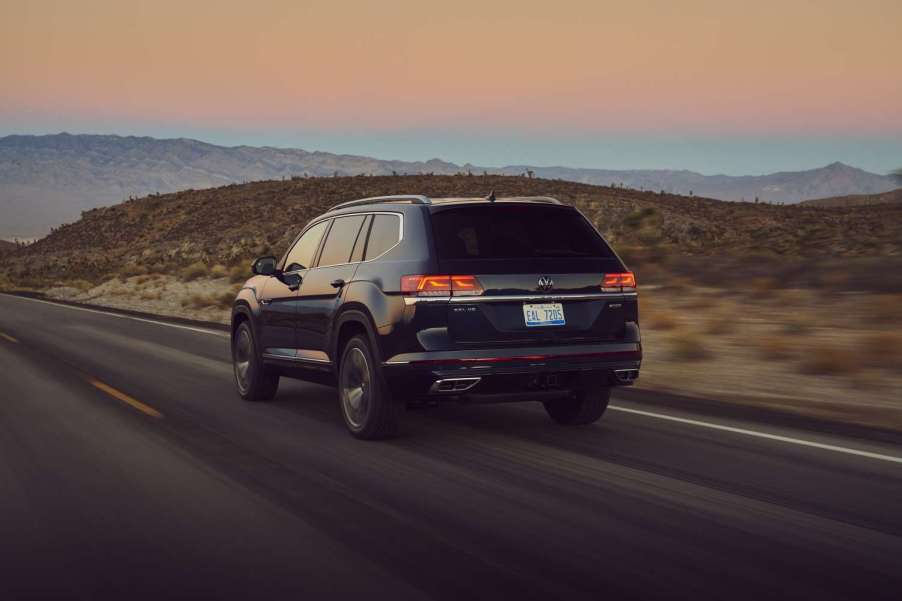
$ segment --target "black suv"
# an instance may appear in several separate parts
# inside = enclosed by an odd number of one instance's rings
[[[494,193],[487,199],[459,198],[432,199],[422,196],[393,196],[362,199],[339,204],[307,225],[280,260],[269,255],[253,262],[253,276],[239,292],[232,311],[232,351],[237,389],[244,400],[271,400],[283,375],[337,386],[342,415],[351,434],[360,438],[382,438],[396,433],[400,413],[407,405],[452,400],[463,402],[542,401],[550,417],[560,424],[588,424],[600,418],[607,406],[612,386],[630,384],[638,375],[641,353],[635,278],[579,210],[544,197],[494,199]]]

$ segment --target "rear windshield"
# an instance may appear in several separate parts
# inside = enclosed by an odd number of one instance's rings
[[[467,267],[475,269],[474,261],[482,267],[494,264],[503,271],[515,267],[521,271],[527,271],[555,269],[559,272],[594,270],[593,263],[616,261],[615,255],[590,224],[574,208],[528,204],[512,205],[495,204],[460,207],[436,207],[431,216],[435,246],[439,261],[451,269]]]

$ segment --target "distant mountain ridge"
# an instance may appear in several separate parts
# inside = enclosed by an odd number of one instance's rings
[[[878,194],[853,195],[807,200],[802,203],[807,206],[830,207],[843,207],[875,205],[896,203],[902,205],[902,187],[893,190]]]
[[[44,136],[12,135],[0,139],[0,238],[20,237],[27,238],[46,233],[51,227],[77,219],[82,211],[149,194],[214,187],[234,183],[307,176],[419,174],[452,174],[462,172],[520,175],[530,170],[537,177],[603,185],[623,185],[633,188],[709,197],[720,199],[792,203],[807,199],[855,194],[879,194],[895,187],[890,178],[838,163],[820,169],[755,176],[704,175],[689,171],[647,170],[613,170],[515,165],[498,168],[486,168],[468,164],[460,165],[438,159],[423,161],[380,160],[372,157],[283,148],[243,146],[225,147],[187,138],[169,139],[107,135],[75,135],[64,133]]]

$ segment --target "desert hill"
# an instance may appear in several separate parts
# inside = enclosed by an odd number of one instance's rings
[[[843,207],[898,203],[902,203],[902,188],[897,189],[879,194],[873,194],[851,195],[826,198],[821,198],[804,201],[802,204],[821,207]]]
[[[241,146],[225,147],[189,139],[57,134],[44,136],[15,135],[0,138],[0,238],[31,238],[45,234],[54,226],[77,219],[83,210],[114,204],[133,197],[191,189],[212,188],[228,184],[306,176],[421,174],[449,175],[459,173],[518,175],[531,171],[540,178],[565,180],[598,185],[622,185],[631,188],[723,199],[791,203],[806,199],[852,194],[876,194],[895,188],[891,178],[837,163],[818,169],[753,176],[704,175],[686,170],[613,170],[517,165],[495,168],[455,164],[437,159],[410,162],[282,148]]]
[[[482,196],[494,189],[498,195],[551,195],[580,208],[619,250],[641,248],[700,258],[702,264],[723,256],[820,257],[882,257],[902,254],[902,204],[833,208],[736,203],[558,181],[502,176],[462,176],[405,176],[304,178],[285,181],[268,181],[144,197],[117,205],[88,211],[77,222],[62,226],[46,237],[9,255],[3,269],[13,280],[82,278],[95,281],[114,273],[172,273],[190,264],[246,266],[253,257],[268,252],[279,254],[307,222],[333,204],[350,199],[383,194],[422,193],[432,196]]]

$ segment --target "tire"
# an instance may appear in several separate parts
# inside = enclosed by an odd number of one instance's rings
[[[233,336],[232,341],[233,372],[235,377],[236,387],[241,398],[248,401],[269,401],[276,395],[279,383],[279,375],[268,370],[265,366],[257,350],[252,329],[247,321],[241,323]]]
[[[596,422],[604,413],[610,400],[611,390],[609,386],[604,385],[604,380],[600,378],[583,378],[569,397],[547,401],[544,404],[547,414],[556,422],[563,425],[586,425]]]
[[[401,404],[393,399],[385,383],[367,338],[361,334],[349,339],[342,351],[338,374],[338,398],[343,419],[350,433],[356,438],[370,440],[390,438],[398,435]]]

